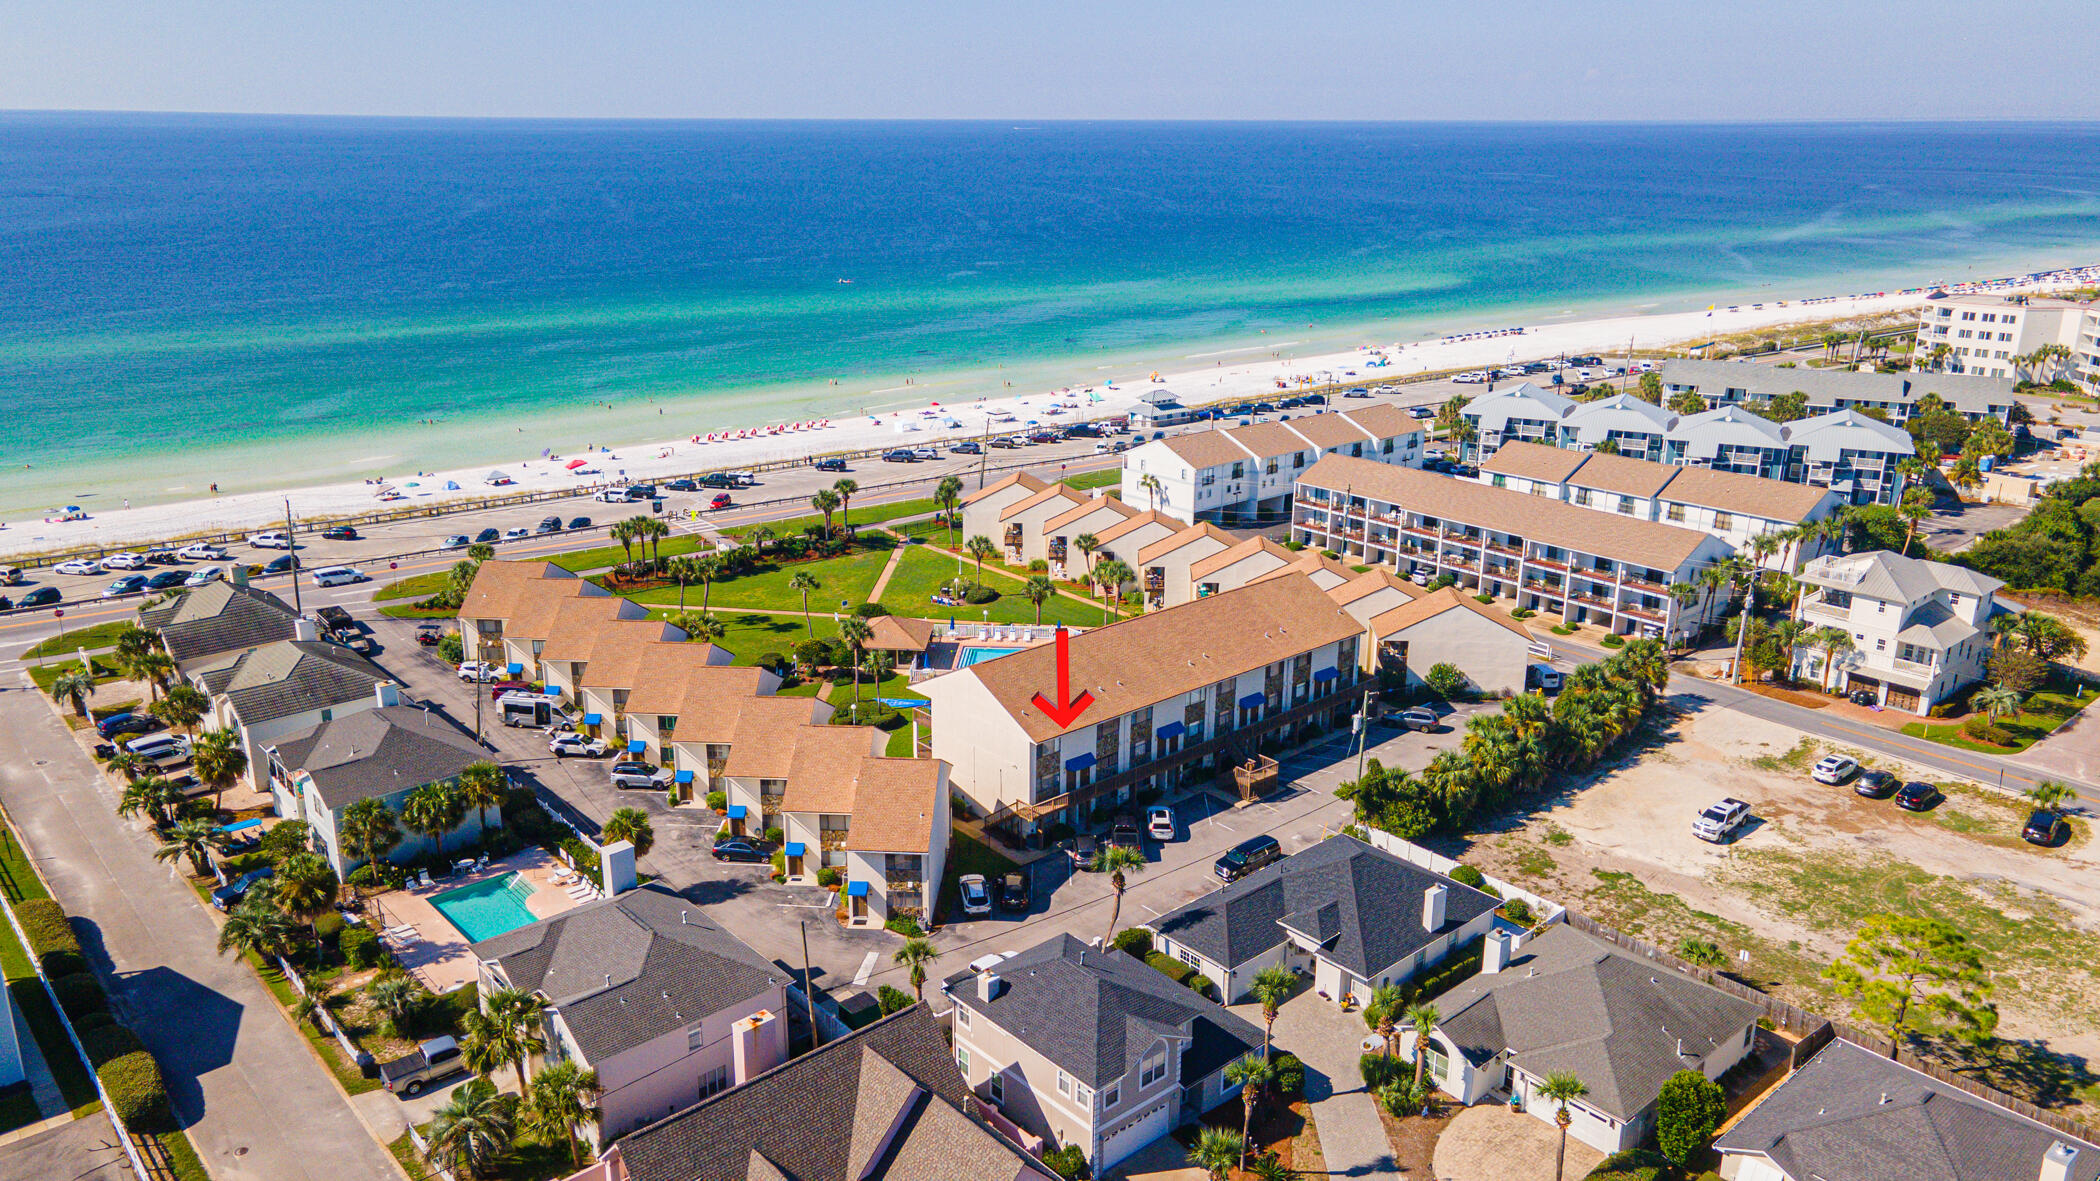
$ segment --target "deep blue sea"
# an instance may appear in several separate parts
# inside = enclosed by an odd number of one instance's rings
[[[1685,305],[1718,297],[1800,296],[1955,280],[2100,260],[2100,125],[1639,126],[426,121],[0,113],[0,389],[13,419],[0,476],[0,513],[100,495],[150,502],[198,495],[210,480],[231,491],[501,459],[546,445],[631,440],[894,401],[905,377],[959,397],[1012,382],[1029,389],[1247,344],[1265,330],[1305,342],[1357,342],[1373,329],[1430,331],[1505,324],[1527,311]]]

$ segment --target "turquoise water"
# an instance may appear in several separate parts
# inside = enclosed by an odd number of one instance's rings
[[[1025,650],[1017,647],[979,647],[973,646],[962,649],[962,667],[968,667],[986,661],[1013,654]]]
[[[1243,351],[1312,354],[1361,343],[1576,315],[1855,292],[2014,273],[2100,259],[2100,124],[1598,125],[569,122],[271,118],[0,112],[0,377],[14,428],[0,473],[0,512],[157,501],[437,469],[768,422],[1188,368]]]
[[[433,895],[429,901],[471,942],[479,942],[538,921],[526,904],[534,888],[515,872]]]

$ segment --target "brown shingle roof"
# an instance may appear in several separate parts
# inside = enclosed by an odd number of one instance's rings
[[[527,589],[550,582],[565,584],[570,597],[584,581],[558,566],[544,560],[520,561],[490,559],[481,564],[460,608],[460,615],[472,618],[496,618],[509,620],[516,612],[524,595],[534,592]]]
[[[1479,465],[1482,474],[1498,474],[1557,483],[1566,482],[1583,464],[1590,454],[1542,444],[1522,441],[1512,441],[1502,445],[1489,460]]]
[[[1374,405],[1344,410],[1340,414],[1374,437],[1381,438],[1396,437],[1422,430],[1422,425],[1400,407],[1389,403],[1379,403]]]
[[[1115,623],[1072,637],[1068,646],[1071,690],[1091,692],[1096,702],[1075,721],[1075,727],[1169,698],[1360,633],[1360,627],[1307,578],[1266,581]],[[1056,651],[1046,644],[948,675],[977,678],[1035,742],[1064,732],[1031,703],[1032,696],[1055,682]]]
[[[958,504],[965,506],[1018,485],[1032,493],[1041,491],[1047,486],[1045,481],[1026,471],[1014,471],[962,498]]]
[[[1387,590],[1397,591],[1411,601],[1423,595],[1421,589],[1387,568],[1375,568],[1368,573],[1352,576],[1350,581],[1330,589],[1327,593],[1337,604],[1345,607],[1363,598]]]
[[[926,651],[934,632],[940,625],[931,620],[886,615],[870,620],[871,637],[864,646],[869,649],[918,653]]]
[[[1251,452],[1256,457],[1264,458],[1284,455],[1307,449],[1304,440],[1285,422],[1268,422],[1235,428],[1225,432],[1233,442]]]
[[[1371,576],[1359,574],[1348,565],[1336,560],[1327,558],[1321,551],[1306,549],[1297,553],[1293,562],[1288,566],[1262,574],[1249,581],[1261,581],[1284,577],[1297,573],[1313,576],[1324,575],[1330,580],[1338,578],[1343,581],[1327,589],[1331,597],[1345,584]],[[1346,601],[1337,600],[1338,604],[1346,606]],[[1381,573],[1375,569],[1372,574]]]
[[[1225,432],[1211,430],[1174,437],[1163,441],[1163,445],[1196,470],[1250,459],[1246,452],[1225,437]]]
[[[563,604],[577,602],[592,604],[586,611],[597,618],[615,618],[628,608],[628,601],[601,593],[598,587],[582,579],[549,579],[530,584],[520,592],[514,611],[505,621],[505,637],[516,640],[546,640],[551,638],[553,627]]]
[[[1097,538],[1106,545],[1149,524],[1161,525],[1172,532],[1178,532],[1187,527],[1181,522],[1151,509],[1129,517],[1096,533]]]
[[[1370,622],[1369,627],[1373,635],[1381,639],[1452,610],[1468,610],[1529,641],[1530,634],[1507,617],[1480,604],[1454,587],[1444,587],[1375,617]]]
[[[940,763],[931,759],[872,757],[861,760],[854,790],[851,819],[846,849],[875,852],[924,851],[929,845],[936,822],[946,824],[946,802],[942,797]]]
[[[1828,489],[1815,485],[1799,484],[1701,467],[1682,467],[1662,494],[1663,498],[1767,519],[1798,522],[1806,519],[1829,493]]]
[[[1191,566],[1189,572],[1192,579],[1201,578],[1258,554],[1267,553],[1285,563],[1291,562],[1295,554],[1265,537],[1258,536],[1244,541],[1216,554],[1200,559]]]
[[[1588,454],[1585,461],[1567,480],[1571,485],[1636,497],[1653,497],[1662,491],[1683,468],[1613,454],[1593,452]]]
[[[1337,413],[1324,413],[1286,420],[1282,425],[1304,438],[1313,448],[1322,450],[1345,446],[1351,443],[1368,441],[1362,428]]]
[[[778,740],[792,749],[780,809],[785,812],[846,814],[854,811],[855,783],[862,761],[881,749],[887,738],[882,730],[864,726],[803,725]]]
[[[1577,551],[1673,573],[1709,539],[1704,532],[1595,511],[1543,497],[1363,459],[1329,455],[1298,480],[1302,485],[1352,493],[1401,506],[1406,510]]]
[[[800,728],[811,727],[812,700],[799,697],[760,697],[743,704],[729,738],[730,749],[723,774],[740,778],[787,779],[795,754],[794,733]],[[680,739],[689,740],[682,725]]]
[[[540,654],[541,660],[562,661],[588,660],[600,633],[622,622],[642,622],[638,620],[621,620],[620,613],[630,601],[617,598],[567,599],[556,604],[545,628],[545,642]]]
[[[1142,563],[1148,563],[1187,544],[1207,539],[1228,547],[1236,544],[1236,539],[1226,532],[1207,522],[1200,522],[1141,549],[1138,560]]]
[[[1088,501],[1087,497],[1061,483],[1050,485],[1010,505],[1001,513],[1000,521],[1007,521],[1026,511],[1051,500],[1062,498],[1072,504],[1082,504]]]
[[[1042,527],[1046,530],[1060,529],[1084,519],[1090,514],[1104,510],[1113,514],[1119,519],[1114,523],[1118,524],[1140,514],[1139,510],[1124,504],[1119,498],[1112,496],[1090,497],[1086,502],[1047,520]]]
[[[679,717],[681,725],[672,738],[691,741],[685,723],[693,722],[696,734],[714,716],[727,711],[733,719],[736,699],[759,697],[765,674],[757,668],[707,664],[712,645],[696,643],[668,644],[651,665],[651,675],[633,689],[626,706],[629,713]]]

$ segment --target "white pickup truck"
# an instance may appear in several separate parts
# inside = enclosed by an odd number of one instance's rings
[[[1723,843],[1752,816],[1749,803],[1733,798],[1725,798],[1700,813],[1693,823],[1693,834],[1700,839],[1715,843]]]

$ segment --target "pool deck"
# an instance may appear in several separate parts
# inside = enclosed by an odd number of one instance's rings
[[[367,903],[378,917],[381,928],[407,925],[416,928],[414,940],[388,940],[388,947],[402,966],[435,993],[445,993],[477,979],[478,965],[467,940],[429,901],[435,895],[514,872],[534,888],[525,905],[537,919],[552,917],[580,905],[551,876],[567,867],[558,859],[539,849],[530,849],[491,864],[485,869],[435,880],[431,887],[416,886],[378,896]]]

